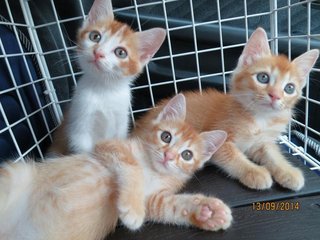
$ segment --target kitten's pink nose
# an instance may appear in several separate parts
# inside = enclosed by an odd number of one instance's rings
[[[268,94],[272,101],[273,102],[280,99],[280,97],[277,93],[273,92],[269,92]]]
[[[97,60],[101,58],[104,58],[105,56],[102,52],[98,50],[94,50],[94,54],[95,60]]]
[[[173,160],[175,158],[175,154],[169,151],[168,151],[164,153],[164,160],[165,162]]]

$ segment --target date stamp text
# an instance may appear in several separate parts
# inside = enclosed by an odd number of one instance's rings
[[[274,202],[266,201],[268,202],[253,202],[252,205],[252,210],[257,211],[295,211],[300,210],[300,206],[301,207],[299,202],[288,201],[284,201]]]

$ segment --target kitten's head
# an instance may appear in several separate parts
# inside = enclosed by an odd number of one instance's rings
[[[251,36],[246,45],[241,55],[231,83],[231,93],[246,107],[255,111],[274,112],[293,108],[296,103],[302,94],[302,90],[306,83],[306,78],[317,59],[319,54],[319,50],[311,50],[301,55],[290,62],[286,56],[280,55],[281,56],[272,55],[268,43],[267,34],[262,28],[258,28]]]
[[[186,106],[185,97],[181,94],[179,94],[170,100],[159,114],[157,118],[152,121],[150,129],[144,129],[148,132],[144,136],[145,140],[148,144],[148,150],[152,168],[161,173],[167,175],[172,175],[184,177],[190,177],[197,169],[201,168],[206,161],[209,160],[212,155],[224,142],[227,136],[226,132],[217,130],[217,131],[204,132],[200,134],[195,131],[190,125],[185,122]]]
[[[118,22],[114,18],[111,0],[95,0],[86,20],[84,22],[78,33],[78,45],[79,61],[81,66],[85,72],[110,76],[116,79],[126,77],[133,77],[140,73],[145,64],[147,64],[160,47],[165,38],[165,30],[159,28],[155,28],[145,31],[139,32],[135,32],[126,24]]]

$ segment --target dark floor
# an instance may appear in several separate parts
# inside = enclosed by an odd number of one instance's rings
[[[300,239],[316,240],[320,239],[320,176],[301,164],[299,160],[292,156],[288,155],[288,157],[295,165],[299,165],[304,172],[306,180],[306,185],[301,191],[296,193],[282,188],[275,183],[271,190],[260,191],[249,190],[236,181],[228,178],[216,168],[211,166],[198,173],[196,177],[190,182],[184,192],[191,192],[204,193],[218,197],[225,201],[232,208],[234,220],[233,225],[227,231],[211,232],[204,231],[193,228],[189,228],[148,223],[140,231],[133,233],[122,227],[118,227],[115,233],[108,238],[108,240],[130,239],[139,240],[171,240],[197,239],[201,240],[212,239],[217,239],[221,240],[230,239],[244,240],[257,239],[262,240],[279,239],[302,240]],[[268,203],[277,201],[284,205],[288,202],[300,208],[298,210],[278,211],[261,211],[253,210],[253,203],[257,203],[262,201]]]

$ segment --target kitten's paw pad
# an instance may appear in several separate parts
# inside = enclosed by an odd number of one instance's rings
[[[204,201],[200,204],[194,217],[194,224],[200,228],[203,229],[212,231],[216,231],[222,229],[226,229],[230,227],[232,220],[231,209],[220,200],[219,199],[209,198]]]
[[[202,207],[198,216],[197,215],[197,220],[204,222],[211,218],[214,213],[213,210],[211,210],[209,206],[205,205],[203,206]]]
[[[240,177],[240,182],[241,182],[248,187],[252,189],[256,189],[260,190],[267,189],[271,187],[273,182],[271,175],[267,169],[263,167],[259,166],[257,166],[257,167],[249,169],[249,170],[245,172],[244,176],[241,179]]]
[[[279,171],[274,177],[276,182],[277,182],[284,187],[295,191],[299,191],[303,187],[305,182],[303,174],[301,170],[297,168],[292,167],[292,168],[285,170]]]
[[[127,208],[129,209],[121,209],[120,212],[119,217],[122,222],[125,226],[131,230],[135,230],[139,229],[142,225],[144,221],[145,216],[145,212],[143,211],[137,211]]]

